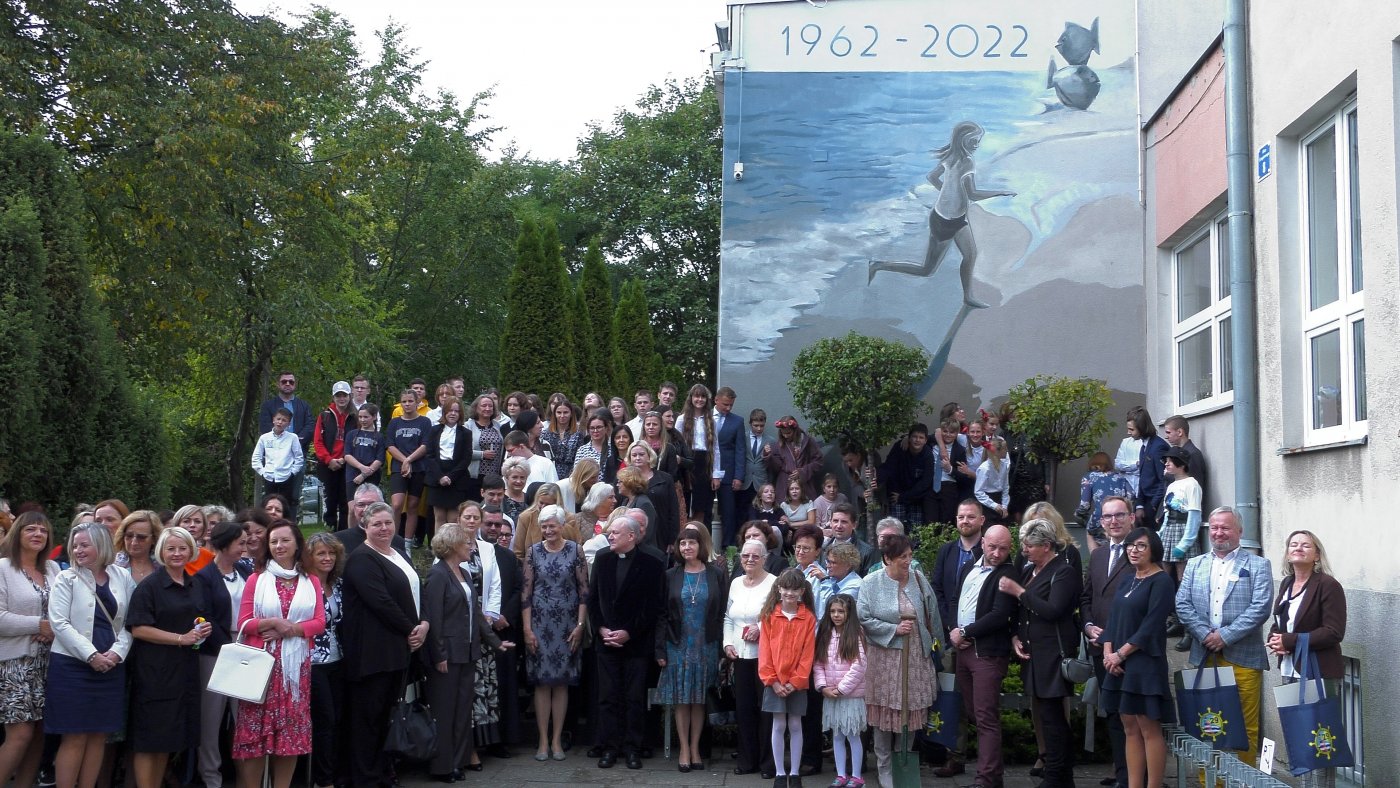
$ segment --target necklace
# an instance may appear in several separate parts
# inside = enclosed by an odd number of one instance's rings
[[[1130,596],[1146,579],[1156,574],[1156,572],[1152,572],[1147,575],[1139,577],[1135,576],[1126,593],[1124,593],[1124,597]]]
[[[685,585],[689,596],[690,604],[694,606],[697,602],[697,596],[699,584],[699,573],[686,572],[685,579]]]

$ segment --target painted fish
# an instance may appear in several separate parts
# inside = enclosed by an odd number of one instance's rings
[[[1066,22],[1065,29],[1057,41],[1055,47],[1070,65],[1086,65],[1091,52],[1101,53],[1099,37],[1099,18],[1095,17],[1089,29],[1072,22]]]
[[[1047,73],[1047,88],[1053,88],[1061,103],[1068,107],[1081,110],[1087,109],[1094,101],[1101,89],[1101,83],[1097,74],[1085,65],[1071,65],[1058,69],[1055,60],[1052,56]]]

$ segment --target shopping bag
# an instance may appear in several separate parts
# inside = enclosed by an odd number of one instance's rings
[[[954,674],[939,672],[937,676],[939,689],[933,704],[929,710],[923,733],[923,740],[940,744],[950,750],[955,749],[962,718],[962,694],[957,690]]]
[[[1294,665],[1300,676],[1298,683],[1276,687],[1275,693],[1292,775],[1299,776],[1317,769],[1354,765],[1354,758],[1348,744],[1340,698],[1327,697],[1316,656],[1309,650],[1309,634],[1303,633],[1298,635],[1294,653]]]
[[[1244,716],[1232,667],[1211,666],[1195,670],[1181,670],[1175,675],[1178,716],[1187,733],[1219,750],[1246,751],[1250,748]]]

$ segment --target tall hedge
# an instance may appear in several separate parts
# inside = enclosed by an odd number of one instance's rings
[[[599,243],[596,238],[587,249],[578,286],[582,296],[585,319],[589,326],[593,351],[586,356],[576,359],[580,378],[579,392],[596,391],[606,397],[622,392],[615,379],[612,356],[616,345],[613,324],[615,307],[612,284]],[[630,399],[630,391],[621,395]]]
[[[641,280],[631,279],[622,285],[613,320],[614,341],[613,368],[618,394],[629,400],[638,389],[653,389],[659,384],[662,361],[656,350],[651,317]]]
[[[560,359],[570,357],[560,349],[560,325],[563,315],[560,270],[545,249],[545,239],[550,237],[557,246],[557,232],[551,228],[544,230],[531,219],[525,219],[517,241],[515,266],[508,281],[506,325],[501,337],[499,386],[503,392],[516,390],[539,393],[544,396],[555,390],[562,377],[566,383],[568,375],[560,369]]]

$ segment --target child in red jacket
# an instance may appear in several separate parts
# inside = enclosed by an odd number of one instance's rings
[[[800,788],[799,763],[803,747],[802,718],[806,711],[806,694],[813,665],[816,622],[813,610],[815,606],[811,588],[800,570],[788,569],[782,573],[774,584],[760,614],[760,630],[758,675],[764,687],[761,711],[773,713],[772,746],[776,777],[773,788]],[[788,734],[789,758],[785,768],[783,757],[784,731]]]

